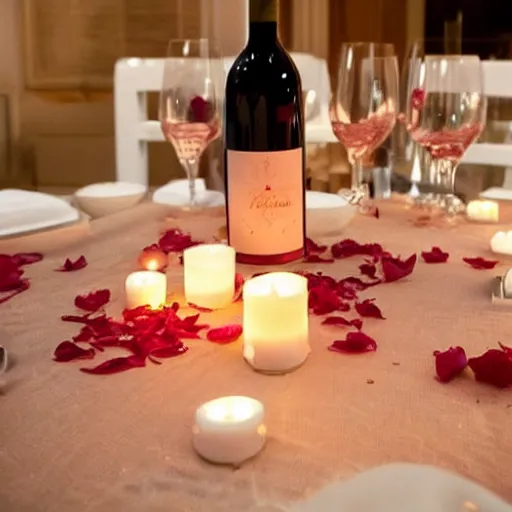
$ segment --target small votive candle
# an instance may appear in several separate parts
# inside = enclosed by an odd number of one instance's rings
[[[266,274],[250,279],[244,284],[243,298],[244,359],[256,370],[265,373],[283,373],[293,370],[302,364],[309,354],[310,350],[308,337],[308,300],[307,279],[294,273],[280,272]]]
[[[189,302],[204,308],[217,309],[228,307],[233,302],[235,275],[235,251],[232,247],[222,244],[203,244],[186,249],[183,254],[185,299]]]
[[[499,221],[499,206],[497,202],[489,200],[474,200],[469,202],[466,208],[466,214],[468,218],[473,221],[482,222],[495,223]]]
[[[512,269],[508,269],[505,275],[502,282],[503,290],[503,295],[507,298],[512,298]]]
[[[139,263],[141,267],[147,270],[158,271],[164,270],[168,264],[168,258],[167,254],[157,247],[150,246],[144,249],[141,253],[139,257]]]
[[[160,272],[147,270],[149,271],[140,271],[132,273],[127,277],[125,285],[126,303],[128,309],[132,309],[144,305],[149,305],[153,310],[166,303],[167,285],[167,280],[166,275]]]
[[[241,396],[229,396],[213,400],[202,405],[197,409],[195,417],[195,424],[193,428],[193,445],[198,454],[208,461],[219,464],[231,464],[236,466],[259,453],[265,444],[266,436],[266,428],[264,424],[264,408],[262,403],[252,398]]]
[[[490,245],[492,251],[496,253],[503,254],[512,255],[512,231],[504,232],[499,230],[491,239]]]

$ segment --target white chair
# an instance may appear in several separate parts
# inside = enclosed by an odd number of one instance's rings
[[[126,58],[116,62],[114,77],[115,130],[116,152],[116,177],[118,181],[126,181],[148,185],[148,143],[164,141],[158,121],[147,119],[147,93],[159,91],[162,84],[164,64],[164,59],[150,59]],[[320,106],[319,114],[306,123],[306,142],[317,143],[337,142],[332,132],[329,118],[330,80],[326,61],[307,54],[297,53],[292,55],[301,75],[303,90],[315,90]],[[235,58],[224,58],[224,67],[227,73]]]
[[[463,163],[506,167],[504,182],[502,187],[494,187],[484,191],[480,195],[481,197],[498,199],[503,198],[512,199],[512,144],[502,143],[476,143],[469,147],[461,162]],[[486,96],[491,97],[512,98],[512,61],[503,61],[494,60],[483,62],[484,84],[484,89]]]

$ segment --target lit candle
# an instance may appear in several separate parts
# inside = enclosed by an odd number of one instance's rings
[[[139,271],[131,274],[127,277],[125,285],[126,299],[127,308],[132,309],[139,306],[148,305],[152,308],[156,308],[166,303],[167,283],[167,279],[165,274],[155,271]]]
[[[217,309],[229,306],[233,302],[235,275],[235,251],[232,247],[222,244],[206,244],[196,246],[186,249],[183,253],[185,295],[187,302],[206,308]]]
[[[491,249],[494,252],[500,254],[512,255],[512,231],[504,232],[499,230],[492,238],[490,243]]]
[[[278,272],[265,274],[251,279],[244,284],[243,297],[244,356],[247,361],[255,370],[267,373],[284,373],[295,369],[304,362],[310,351],[308,339],[308,300],[307,279],[294,273]]]
[[[229,464],[238,465],[259,453],[265,444],[266,434],[266,428],[264,424],[264,408],[262,403],[252,398],[241,396],[230,396],[216,399],[202,405],[196,410],[195,424],[193,428],[193,445],[198,454],[208,461],[219,464]]]
[[[470,202],[469,202],[466,208],[466,212],[468,219],[479,222],[485,222],[494,223],[498,222],[499,218],[499,206],[497,202],[488,200],[475,200]]]
[[[512,298],[512,269],[509,269],[506,273],[504,277],[502,282],[503,290],[503,295],[507,298]]]
[[[158,246],[154,245],[145,248],[141,253],[138,260],[141,267],[147,270],[159,271],[165,269],[168,263],[168,257],[166,253],[161,250]]]

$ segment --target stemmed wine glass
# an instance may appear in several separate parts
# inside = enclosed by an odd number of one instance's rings
[[[188,40],[174,39],[169,42],[167,58],[165,60],[163,82],[160,95],[159,116],[162,131],[166,140],[172,144],[189,180],[189,206],[193,207],[197,205],[195,185],[198,174],[200,157],[210,142],[219,136],[221,127],[219,101],[219,88],[223,74],[222,63],[211,43],[206,39]]]
[[[369,193],[363,181],[363,159],[380,145],[390,134],[395,123],[398,103],[398,67],[393,45],[376,43],[344,43],[341,49],[337,83],[334,91],[330,111],[331,123],[334,134],[347,150],[348,158],[352,168],[352,189],[340,191],[352,204],[359,204]]]
[[[446,193],[436,196],[435,204],[450,214],[456,214],[464,211],[464,204],[455,194],[454,186],[456,169],[467,148],[476,140],[484,128],[486,112],[486,101],[483,91],[483,80],[481,63],[478,56],[464,55],[426,55],[423,59],[418,58],[410,62],[409,80],[405,108],[405,125],[413,140],[429,154],[434,173],[434,181],[439,190]]]

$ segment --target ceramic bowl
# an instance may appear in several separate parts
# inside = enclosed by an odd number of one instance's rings
[[[308,237],[333,236],[340,234],[350,222],[358,209],[349,203],[343,197],[333,194],[314,191],[306,191],[306,231]]]
[[[94,184],[81,188],[74,194],[74,198],[77,205],[82,211],[94,218],[98,218],[112,214],[134,206],[140,202],[146,194],[147,190],[146,186],[140,184],[125,182],[107,182]]]

